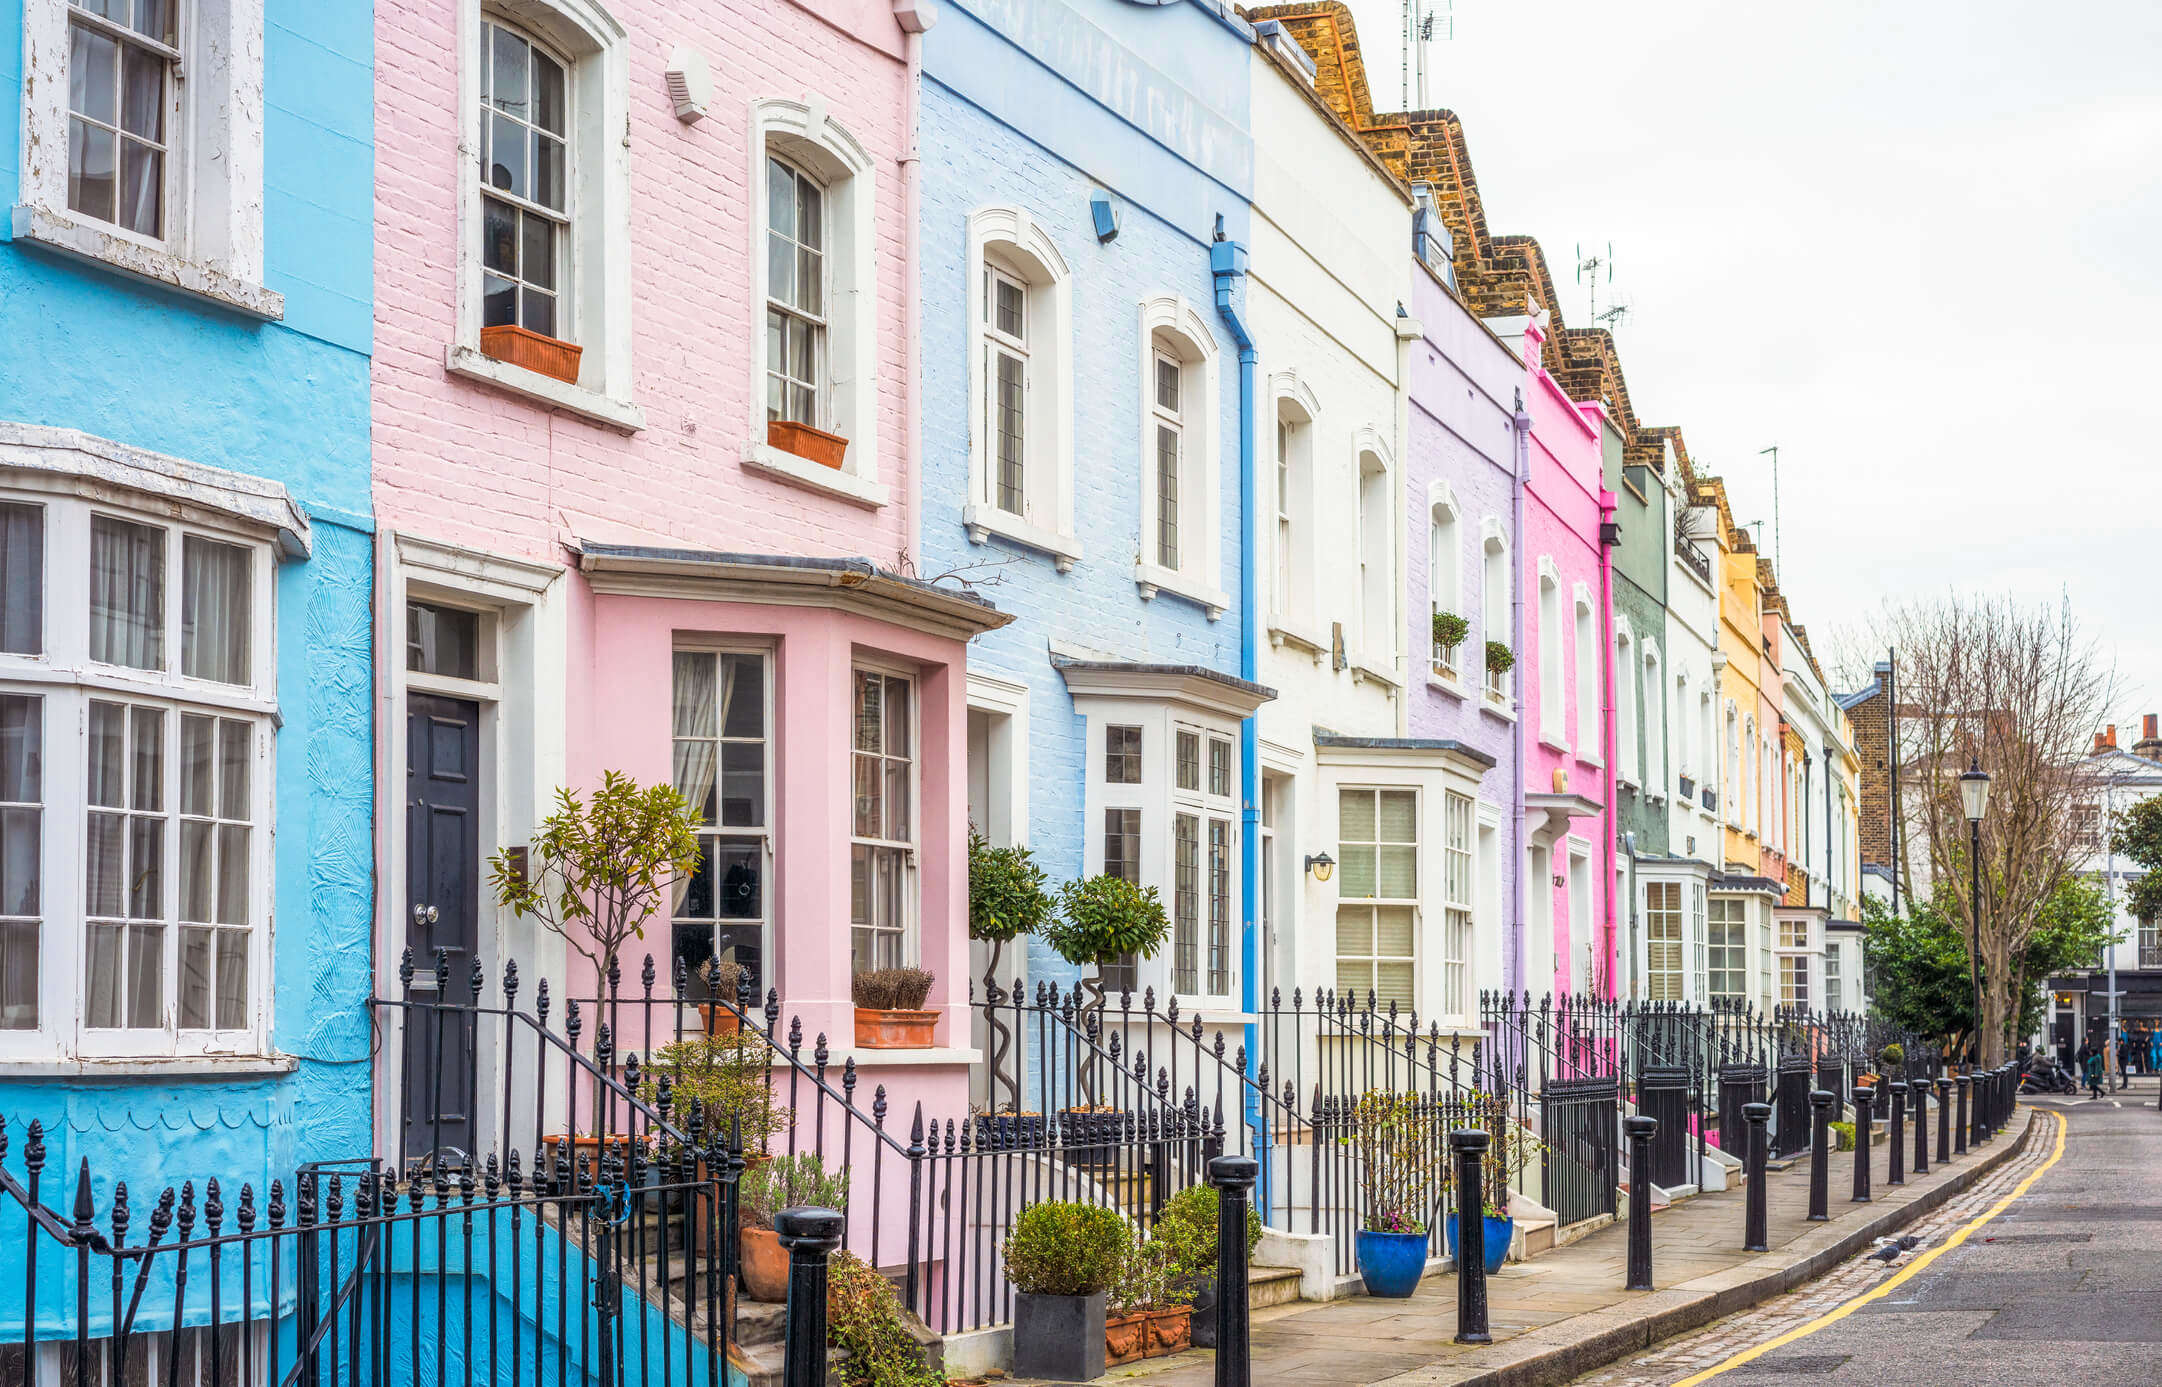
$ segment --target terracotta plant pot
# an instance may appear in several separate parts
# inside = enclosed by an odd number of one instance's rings
[[[1151,1311],[1148,1315],[1148,1338],[1147,1357],[1165,1356],[1183,1351],[1191,1346],[1191,1323],[1193,1312],[1192,1306],[1174,1306]]]
[[[701,1033],[710,1037],[735,1035],[740,1032],[741,1018],[735,1011],[724,1005],[700,1003],[696,1006],[701,1019]]]
[[[1105,1361],[1108,1366],[1137,1361],[1147,1356],[1149,1340],[1149,1316],[1147,1312],[1138,1312],[1118,1318],[1107,1318],[1105,1322]]]
[[[939,1013],[934,1010],[893,1010],[856,1007],[855,1012],[855,1044],[866,1049],[908,1049],[931,1048],[935,1045],[935,1028]]]
[[[481,334],[481,351],[485,356],[572,384],[577,384],[582,353],[580,346],[512,325],[483,327]]]
[[[756,1229],[745,1227],[740,1233],[740,1277],[743,1293],[751,1299],[763,1303],[786,1303],[790,1256],[779,1244],[777,1232],[770,1229]]]
[[[791,421],[768,421],[768,440],[770,446],[832,469],[839,469],[842,465],[848,443],[846,438],[821,430],[809,425]]]

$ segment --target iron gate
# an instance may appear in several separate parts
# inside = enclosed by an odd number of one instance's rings
[[[1617,1210],[1619,1078],[1608,1077],[1548,1082],[1540,1096],[1543,1136],[1546,1146],[1543,1162],[1546,1200],[1561,1227],[1602,1215],[1612,1215]]]

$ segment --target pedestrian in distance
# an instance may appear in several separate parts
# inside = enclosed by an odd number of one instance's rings
[[[2103,1098],[2103,1060],[2101,1050],[2089,1041],[2083,1045],[2079,1053],[2079,1064],[2084,1084],[2090,1091],[2092,1101]]]
[[[2122,1031],[2117,1041],[2117,1060],[2116,1087],[2121,1090],[2128,1085],[2128,1066],[2131,1050],[2130,1031]]]

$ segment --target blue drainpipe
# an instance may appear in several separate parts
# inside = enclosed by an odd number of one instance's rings
[[[1257,488],[1254,407],[1257,350],[1237,298],[1248,271],[1248,252],[1242,244],[1222,238],[1221,219],[1209,253],[1217,308],[1238,349],[1239,429],[1239,491],[1243,540],[1239,546],[1240,677],[1257,683],[1260,631],[1257,558],[1254,541]],[[1260,941],[1257,914],[1260,895],[1260,777],[1257,718],[1249,714],[1241,726],[1242,878],[1242,1009],[1251,1017],[1259,1008]],[[1245,1027],[1245,1047],[1250,1073],[1258,1055],[1258,1027],[1250,1020]],[[1244,1105],[1250,1122],[1259,1114],[1251,1095]]]

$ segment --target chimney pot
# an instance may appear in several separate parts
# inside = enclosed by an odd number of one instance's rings
[[[2107,745],[2113,749],[2117,747],[2117,728],[2115,724],[2108,724],[2106,727]]]
[[[2093,746],[2091,754],[2097,755],[2106,748],[2106,740],[2103,733],[2098,732],[2093,735]]]
[[[2156,740],[2158,736],[2158,721],[2162,721],[2157,714],[2150,713],[2143,716],[2142,731],[2142,739],[2148,741]]]

